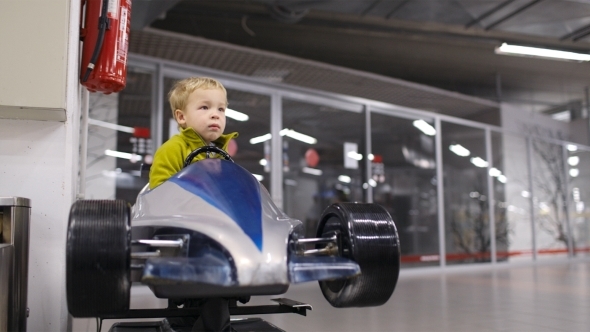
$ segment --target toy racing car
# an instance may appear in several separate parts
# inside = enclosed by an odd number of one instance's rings
[[[155,189],[141,191],[133,208],[121,200],[81,200],[74,203],[70,211],[66,252],[67,300],[69,312],[75,317],[125,317],[129,311],[131,282],[140,282],[148,286],[157,297],[172,299],[273,295],[285,293],[290,284],[319,280],[320,288],[328,302],[336,307],[377,306],[385,303],[393,293],[399,275],[400,261],[399,239],[395,225],[388,212],[377,204],[345,203],[333,204],[324,211],[319,222],[316,238],[304,238],[303,223],[287,216],[274,204],[265,188],[246,170],[233,162],[225,151],[212,147],[203,147],[192,152],[185,162],[185,168]],[[194,157],[202,152],[215,152],[225,159],[213,158],[191,163]]]

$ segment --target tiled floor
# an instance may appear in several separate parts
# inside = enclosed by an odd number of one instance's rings
[[[391,299],[382,307],[340,309],[332,308],[324,299],[316,283],[312,283],[292,286],[286,294],[280,296],[311,304],[313,308],[306,317],[290,314],[261,315],[260,317],[287,331],[441,331],[590,331],[590,259],[565,262],[545,262],[534,265],[501,265],[493,269],[486,266],[472,267],[449,267],[444,274],[440,270],[426,269],[402,270],[399,282]],[[147,288],[134,288],[132,307],[144,307],[150,303],[162,302],[153,298]],[[83,324],[83,320],[74,320],[74,331],[95,331],[95,325],[90,322]],[[256,297],[247,305],[262,304],[272,304],[267,297]],[[107,331],[113,321],[105,321],[102,331]]]

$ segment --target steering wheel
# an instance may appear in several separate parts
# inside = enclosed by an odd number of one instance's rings
[[[200,154],[206,152],[212,152],[220,154],[224,159],[229,161],[234,162],[233,160],[227,152],[215,146],[203,146],[192,151],[187,157],[184,162],[183,167],[183,168],[189,166],[192,162],[195,157]]]

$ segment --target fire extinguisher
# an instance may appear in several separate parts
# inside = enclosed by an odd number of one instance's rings
[[[108,94],[121,91],[126,85],[128,43],[130,27],[131,0],[81,0],[85,15],[81,19],[81,29],[80,38],[83,43],[80,74],[80,83],[92,92],[101,92]]]

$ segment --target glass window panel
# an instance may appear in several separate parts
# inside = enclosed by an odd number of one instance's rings
[[[490,246],[489,205],[487,185],[487,166],[484,130],[451,123],[442,122],[442,146],[444,179],[445,233],[448,265],[490,261]]]
[[[363,114],[283,98],[283,128],[294,130],[295,134],[283,135],[284,210],[290,216],[304,222],[307,236],[315,236],[317,224],[322,211],[331,203],[345,201],[363,201],[363,187],[364,161],[351,160],[351,156],[364,155],[364,141],[365,123]],[[300,133],[316,139],[317,143],[311,144],[301,141],[295,133]],[[349,150],[350,156],[345,156],[345,145]]]
[[[133,205],[139,192],[147,183],[147,178],[140,177],[140,167],[143,162],[151,163],[151,146],[150,131],[151,127],[152,73],[147,71],[130,66],[128,70],[126,87],[120,92],[107,95],[100,93],[89,93],[89,117],[85,199],[124,199]],[[120,157],[112,156],[117,152],[121,152]]]
[[[492,143],[494,167],[489,172],[493,180],[495,200],[494,208],[495,218],[497,261],[515,262],[532,259],[532,253],[533,245],[530,202],[531,202],[527,156],[527,140],[522,137],[492,132]]]
[[[566,194],[565,165],[562,145],[532,138],[532,171],[533,193],[534,197],[533,202],[534,206],[537,250],[539,259],[549,258],[567,255],[567,237]]]
[[[372,178],[369,182],[373,188],[373,201],[388,210],[396,224],[400,239],[402,254],[402,263],[406,266],[413,266],[436,265],[440,264],[439,253],[435,143],[435,136],[426,135],[413,125],[415,120],[376,113],[371,113],[372,153],[374,157],[372,165]],[[434,129],[432,123],[421,119]]]
[[[572,227],[575,256],[590,255],[590,159],[590,152],[578,150],[575,151],[568,151],[567,168],[568,168],[570,197],[570,220]]]

